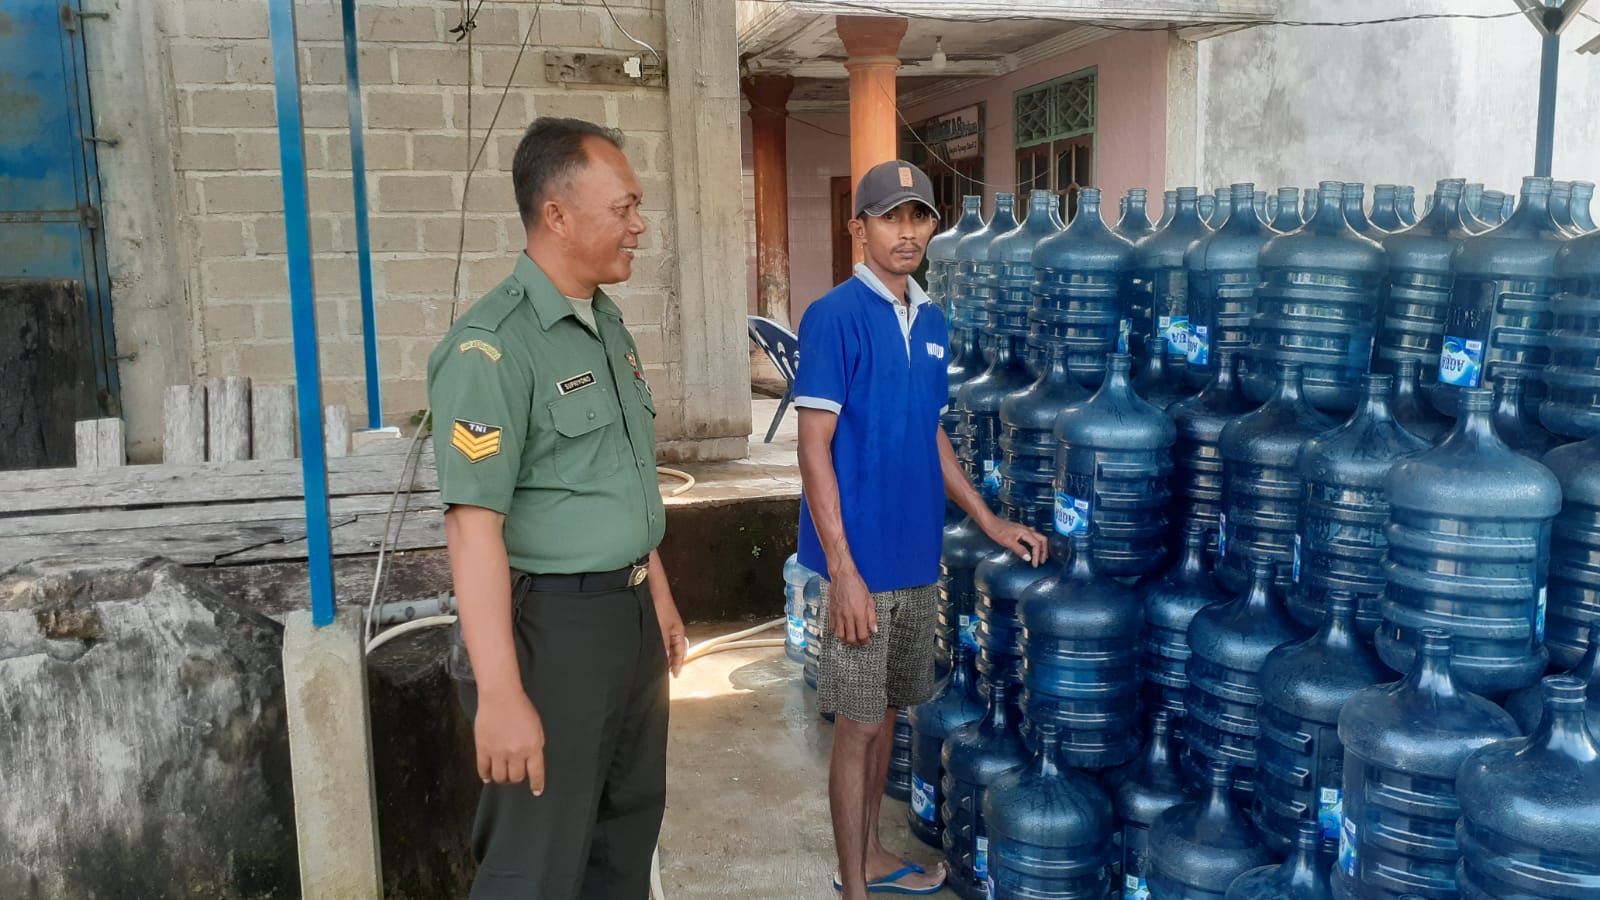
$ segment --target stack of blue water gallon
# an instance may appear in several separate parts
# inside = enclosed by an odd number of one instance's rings
[[[993,545],[968,519],[948,523],[942,571],[938,694],[902,724],[890,793],[909,796],[912,831],[948,856],[951,887],[964,898],[1383,900],[1473,898],[1600,898],[1600,236],[1588,214],[1594,185],[1530,177],[1513,197],[1456,179],[1440,180],[1417,217],[1411,189],[1338,183],[1265,195],[1246,182],[1204,197],[1192,186],[1169,192],[1158,225],[1149,224],[1143,191],[1130,192],[1117,226],[1106,226],[1098,190],[1082,189],[1075,218],[1062,227],[1055,195],[997,196],[987,225],[979,198],[966,197],[961,219],[929,245],[930,284],[952,327],[950,433],[966,471],[995,511],[1051,534],[1052,563],[1038,569]],[[797,569],[789,634],[814,648],[816,585]]]

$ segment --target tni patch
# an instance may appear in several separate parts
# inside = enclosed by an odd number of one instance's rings
[[[452,430],[451,446],[457,450],[471,462],[478,462],[498,454],[501,442],[502,427],[455,419]]]
[[[458,352],[463,354],[475,350],[480,351],[494,362],[498,362],[503,354],[499,350],[481,339],[472,339],[461,343],[458,347]]]

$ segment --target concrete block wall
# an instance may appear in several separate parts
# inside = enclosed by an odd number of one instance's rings
[[[386,424],[401,423],[424,406],[426,357],[458,312],[509,274],[524,243],[511,188],[510,165],[522,128],[538,115],[576,116],[625,130],[628,154],[640,176],[648,224],[630,283],[609,291],[623,309],[658,397],[660,437],[668,441],[685,433],[685,407],[674,395],[672,372],[681,362],[669,318],[674,278],[667,93],[664,87],[561,85],[545,80],[544,52],[618,51],[650,57],[622,33],[599,3],[502,0],[481,4],[471,50],[450,31],[460,24],[461,4],[424,0],[374,0],[357,4],[378,346]],[[166,58],[171,69],[175,163],[182,196],[181,226],[189,251],[196,375],[246,374],[260,383],[288,383],[293,377],[280,175],[265,0],[165,0]],[[365,409],[361,324],[341,27],[337,2],[306,0],[296,6],[325,401]],[[618,21],[635,37],[665,50],[664,0],[608,0]],[[468,185],[469,154],[483,153]],[[455,269],[458,240],[463,248],[459,278]],[[530,44],[517,62],[524,33]]]

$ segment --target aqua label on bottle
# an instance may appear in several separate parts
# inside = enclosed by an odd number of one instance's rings
[[[1537,600],[1534,619],[1535,645],[1542,644],[1545,638],[1546,628],[1547,596],[1547,587],[1541,586]]]
[[[1438,379],[1440,383],[1466,388],[1476,388],[1481,384],[1483,366],[1484,346],[1483,341],[1446,335],[1440,354]]]
[[[1340,844],[1337,864],[1342,868],[1346,875],[1352,878],[1356,877],[1358,862],[1358,851],[1357,847],[1358,833],[1358,826],[1351,820],[1347,819],[1342,822],[1340,833]]]
[[[1119,323],[1116,344],[1116,352],[1121,353],[1128,353],[1132,328],[1132,322],[1131,318],[1122,318]]]
[[[1297,584],[1301,582],[1302,539],[1300,535],[1296,534],[1294,539],[1292,569],[1292,581]]]
[[[983,460],[983,468],[982,491],[985,497],[992,500],[998,496],[1000,485],[999,460]]]
[[[976,880],[986,880],[988,876],[988,841],[986,836],[980,835],[976,839],[974,858],[974,875]]]
[[[803,616],[795,615],[787,615],[786,635],[789,645],[798,649],[804,649],[806,645],[806,640]]]
[[[1169,355],[1188,358],[1190,341],[1190,324],[1187,316],[1161,316],[1158,321],[1160,334],[1164,336],[1167,341]]]
[[[911,806],[914,813],[919,819],[930,824],[935,822],[934,790],[932,785],[913,773],[912,780],[912,787]]]
[[[1129,874],[1124,876],[1123,883],[1123,900],[1150,900],[1150,894],[1145,877],[1138,875]]]
[[[1322,840],[1341,840],[1342,812],[1342,789],[1333,787],[1323,787],[1319,789],[1317,820]]]
[[[1219,513],[1218,550],[1218,558],[1220,559],[1226,556],[1228,535],[1226,513]]]
[[[1087,498],[1078,498],[1063,492],[1057,492],[1054,507],[1054,528],[1057,533],[1064,536],[1088,533],[1091,503]]]
[[[1208,327],[1204,325],[1193,325],[1191,329],[1186,348],[1187,358],[1190,365],[1204,367],[1209,363],[1209,340]]]
[[[976,639],[976,628],[979,622],[975,616],[963,613],[958,616],[959,631],[961,644],[974,653],[978,652],[978,645]]]

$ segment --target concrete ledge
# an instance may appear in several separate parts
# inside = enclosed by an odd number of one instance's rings
[[[283,657],[302,894],[308,900],[381,900],[382,891],[365,658],[359,615],[348,609],[329,626],[316,628],[308,611],[300,610],[286,616]]]

